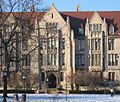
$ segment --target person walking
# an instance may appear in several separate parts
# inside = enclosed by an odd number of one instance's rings
[[[114,92],[113,88],[110,89],[111,95],[112,98],[114,93]]]
[[[13,97],[13,102],[20,102],[18,96],[18,94],[14,94]]]

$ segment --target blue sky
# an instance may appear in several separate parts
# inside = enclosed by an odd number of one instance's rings
[[[49,6],[53,3],[55,4],[56,8],[60,11],[75,11],[76,9],[76,5],[79,4],[80,4],[80,9],[83,11],[116,11],[120,10],[120,0],[44,0],[44,5]]]

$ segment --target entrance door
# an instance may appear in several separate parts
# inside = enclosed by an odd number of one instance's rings
[[[48,87],[51,88],[56,88],[56,76],[53,74],[51,74],[48,78]]]

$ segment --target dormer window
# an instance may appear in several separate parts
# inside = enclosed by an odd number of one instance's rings
[[[82,26],[80,29],[79,27],[78,33],[82,35],[84,34],[84,28]]]
[[[109,27],[109,34],[114,34],[114,26],[111,24]]]

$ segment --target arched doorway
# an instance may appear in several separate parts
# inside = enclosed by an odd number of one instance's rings
[[[48,88],[56,88],[56,76],[53,74],[51,74],[48,78]]]

